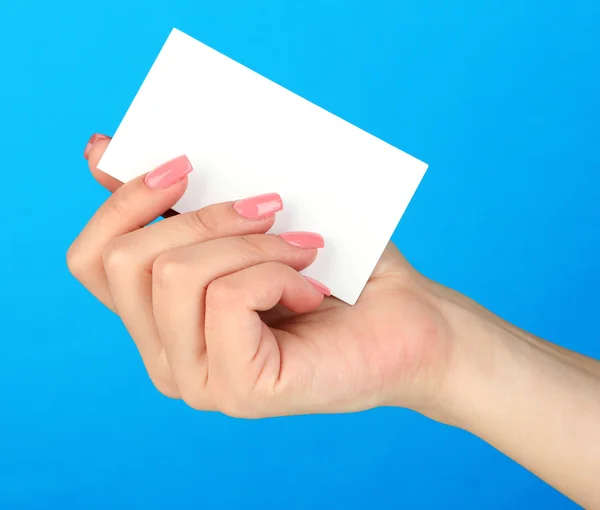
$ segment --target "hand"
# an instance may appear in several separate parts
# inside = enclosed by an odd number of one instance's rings
[[[297,272],[312,264],[323,241],[318,234],[299,233],[275,236],[267,234],[281,205],[278,195],[215,205],[143,227],[174,205],[186,189],[189,166],[185,158],[124,185],[99,171],[95,165],[109,142],[107,138],[97,140],[86,150],[94,176],[114,193],[98,211],[68,251],[68,265],[75,276],[106,305],[118,313],[136,343],[153,383],[166,395],[181,398],[196,409],[221,411],[232,416],[255,417],[309,413],[352,412],[385,405],[403,406],[470,431],[501,450],[587,508],[600,508],[597,477],[600,467],[600,451],[596,440],[600,418],[600,363],[558,347],[519,330],[463,296],[424,278],[412,269],[392,244],[388,246],[357,304],[352,307],[324,295],[329,292],[321,284],[304,278]]]
[[[261,215],[251,208],[255,201],[218,204],[143,227],[174,205],[187,187],[185,160],[179,161],[180,169],[162,169],[123,185],[97,170],[95,166],[108,143],[108,139],[97,140],[88,154],[92,173],[113,193],[68,250],[68,268],[100,301],[119,314],[137,346],[152,381],[163,394],[182,399],[195,409],[217,410],[233,416],[253,417],[310,413],[348,412],[388,405],[401,405],[417,409],[429,407],[439,396],[451,351],[449,326],[430,290],[431,283],[415,272],[392,244],[388,246],[356,306],[349,306],[329,296],[320,283],[308,281],[297,272],[312,264],[323,241],[318,234],[267,235],[280,204],[276,196],[268,196]]]

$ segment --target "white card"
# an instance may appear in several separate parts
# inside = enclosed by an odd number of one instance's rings
[[[184,213],[211,204],[271,192],[280,193],[285,209],[278,214],[272,233],[291,231],[313,231],[322,235],[326,241],[314,264],[302,273],[326,284],[336,297],[350,304],[355,304],[427,169],[426,164],[356,127],[177,30],[172,31],[99,164],[101,170],[124,182],[144,173],[176,156],[187,154],[195,170],[190,174],[188,191],[173,209]]]

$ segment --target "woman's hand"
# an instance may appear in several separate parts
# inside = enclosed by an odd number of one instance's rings
[[[463,296],[424,278],[412,269],[392,244],[388,246],[357,304],[351,307],[329,296],[321,284],[305,279],[297,272],[312,264],[323,241],[317,233],[267,234],[282,203],[277,194],[216,205],[147,225],[177,202],[186,188],[189,165],[185,158],[124,185],[97,170],[95,166],[109,140],[102,137],[86,150],[94,176],[114,193],[99,210],[68,251],[68,265],[75,276],[106,305],[118,313],[136,343],[153,382],[166,395],[183,398],[191,407],[245,417],[356,411],[385,405],[403,406],[473,432],[587,508],[600,508],[600,442],[600,363],[551,344],[517,329]]]
[[[103,184],[115,192],[97,212],[68,251],[68,264],[73,274],[104,304],[118,313],[136,343],[152,381],[162,393],[185,400],[192,408],[221,411],[230,415],[248,417],[354,411],[385,405],[402,405],[415,408],[427,408],[438,398],[451,350],[449,327],[428,287],[428,282],[414,271],[390,243],[357,304],[352,307],[332,298],[321,284],[302,277],[299,272],[313,263],[324,240],[316,233],[267,234],[282,203],[276,194],[213,205],[195,212],[178,215],[145,227],[177,202],[186,188],[189,163],[185,156],[123,186],[94,168],[109,140],[97,140],[89,154],[92,171]]]

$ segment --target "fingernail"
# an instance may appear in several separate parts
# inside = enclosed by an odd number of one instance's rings
[[[87,160],[92,149],[95,143],[100,140],[108,139],[111,138],[105,135],[96,133],[92,135],[87,144],[84,151],[84,158]]]
[[[282,210],[283,206],[281,197],[276,193],[270,193],[240,200],[233,204],[234,209],[243,217],[247,219],[256,220],[263,219],[273,215],[277,212]]]
[[[147,186],[154,189],[164,189],[174,185],[180,181],[194,169],[186,155],[182,155],[164,163],[146,175],[144,181]]]
[[[316,280],[310,277],[306,276],[304,278],[319,292],[325,295],[330,297],[331,293],[330,289],[323,284]]]
[[[304,249],[323,248],[324,246],[324,241],[321,235],[309,232],[287,232],[279,235],[286,242],[298,248]]]

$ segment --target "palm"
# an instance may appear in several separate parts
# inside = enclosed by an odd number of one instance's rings
[[[308,314],[294,315],[277,308],[262,317],[278,341],[281,353],[280,379],[282,392],[305,393],[308,400],[298,405],[309,404],[316,413],[320,410],[330,412],[366,409],[378,405],[390,404],[389,399],[400,400],[410,398],[409,392],[393,393],[398,388],[411,388],[425,379],[419,376],[425,372],[429,375],[442,373],[449,346],[443,319],[423,296],[414,280],[418,277],[395,247],[390,243],[357,304],[351,307],[333,298],[327,298],[317,310]],[[428,384],[436,384],[440,379],[427,377]]]

